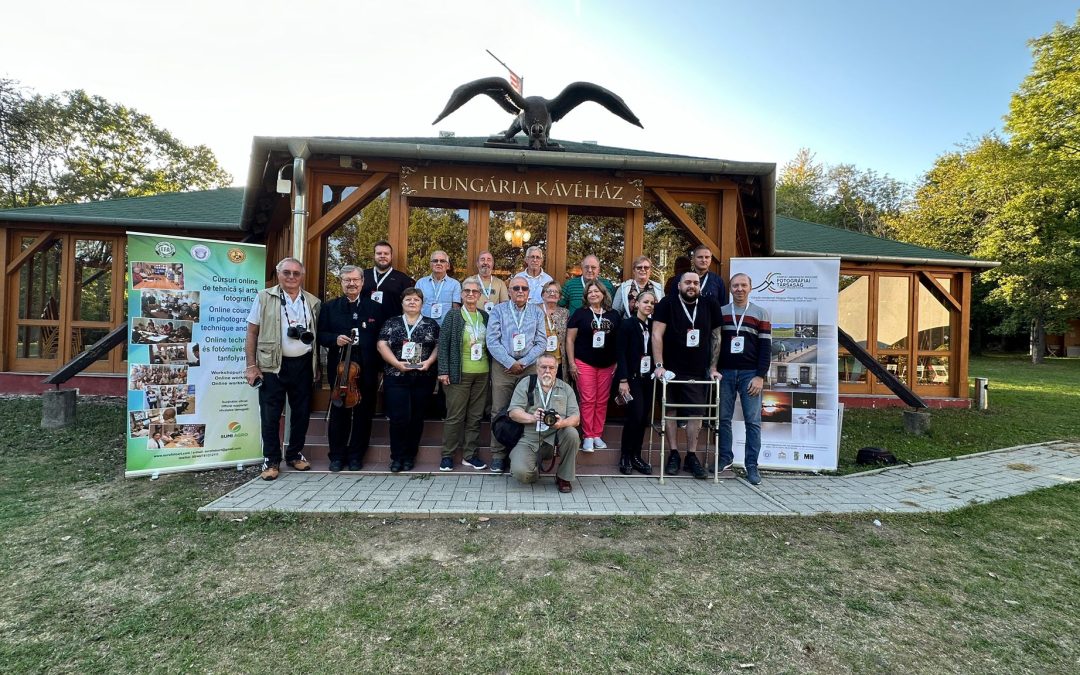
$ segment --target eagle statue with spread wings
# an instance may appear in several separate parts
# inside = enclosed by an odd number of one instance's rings
[[[558,144],[550,140],[549,136],[552,123],[559,121],[577,106],[587,101],[596,102],[614,114],[632,124],[644,128],[638,118],[618,95],[598,85],[587,82],[573,82],[552,100],[537,96],[524,97],[515,90],[506,79],[499,77],[490,77],[476,80],[462,85],[454,90],[443,110],[433,123],[438,123],[477,95],[487,95],[509,113],[517,116],[502,137],[490,140],[513,144],[515,136],[523,130],[528,137],[530,147],[538,150],[559,148]]]

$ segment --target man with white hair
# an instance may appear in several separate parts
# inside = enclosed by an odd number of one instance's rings
[[[529,286],[529,303],[538,305],[543,304],[543,288],[554,279],[543,269],[544,258],[544,250],[538,246],[530,246],[525,252],[526,269],[518,273],[514,278],[524,278]]]
[[[543,354],[538,358],[536,381],[531,377],[522,378],[515,388],[508,412],[511,419],[524,425],[522,437],[512,450],[510,456],[511,474],[522,483],[534,483],[539,479],[540,466],[543,461],[553,461],[557,447],[560,459],[555,479],[559,492],[568,493],[572,491],[572,483],[576,477],[576,458],[580,444],[579,437],[575,429],[580,421],[579,406],[573,390],[569,385],[556,377],[558,363],[552,354]],[[547,412],[554,412],[554,419],[545,419]]]
[[[596,255],[589,254],[583,258],[580,265],[582,272],[581,276],[566,281],[562,288],[562,295],[559,301],[559,306],[566,307],[571,317],[576,310],[586,305],[584,294],[585,285],[591,281],[598,281],[607,289],[609,297],[614,297],[615,291],[613,284],[609,280],[600,277],[600,261]]]

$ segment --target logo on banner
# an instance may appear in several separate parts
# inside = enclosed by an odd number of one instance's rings
[[[758,292],[767,291],[776,294],[783,294],[787,289],[816,290],[818,287],[817,278],[813,276],[788,275],[778,272],[770,272],[763,281],[752,290]]]
[[[236,264],[239,264],[244,262],[246,258],[246,254],[244,250],[240,248],[232,248],[227,251],[227,256],[230,261]]]
[[[191,254],[194,259],[200,262],[204,262],[211,257],[211,252],[210,247],[200,244],[195,246],[191,250]]]
[[[242,427],[240,423],[234,421],[229,423],[227,428],[231,432],[236,432],[240,431]]]
[[[167,258],[172,257],[176,254],[176,248],[171,242],[159,242],[155,247],[155,252],[158,256]]]

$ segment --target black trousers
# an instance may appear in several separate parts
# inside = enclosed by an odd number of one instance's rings
[[[640,456],[645,433],[650,423],[653,409],[653,383],[649,378],[636,377],[629,379],[630,392],[634,399],[625,408],[621,445],[622,456],[631,457]]]
[[[384,377],[384,401],[389,420],[391,461],[415,460],[423,430],[425,409],[434,387],[435,379],[433,375],[405,375]]]
[[[300,357],[283,357],[279,373],[263,373],[263,386],[259,390],[261,425],[264,459],[271,464],[278,464],[282,461],[281,441],[279,429],[281,418],[287,398],[291,410],[290,423],[289,445],[285,453],[285,460],[291,461],[299,458],[305,445],[310,413],[313,385],[312,357],[308,355]]]
[[[350,462],[362,462],[369,446],[372,427],[372,421],[377,403],[379,367],[373,364],[362,366],[360,381],[361,401],[352,408],[330,406],[328,431],[329,453],[329,461]]]

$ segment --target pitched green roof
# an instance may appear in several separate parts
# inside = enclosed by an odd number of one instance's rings
[[[230,187],[211,190],[167,193],[149,196],[80,203],[6,209],[0,210],[0,221],[44,222],[67,222],[75,224],[144,225],[227,229],[239,229],[244,187]]]
[[[812,222],[779,215],[775,218],[775,254],[792,256],[803,254],[838,255],[843,259],[858,262],[894,262],[910,264],[942,264],[966,267],[993,268],[1000,264],[963,255],[883,238]]]

